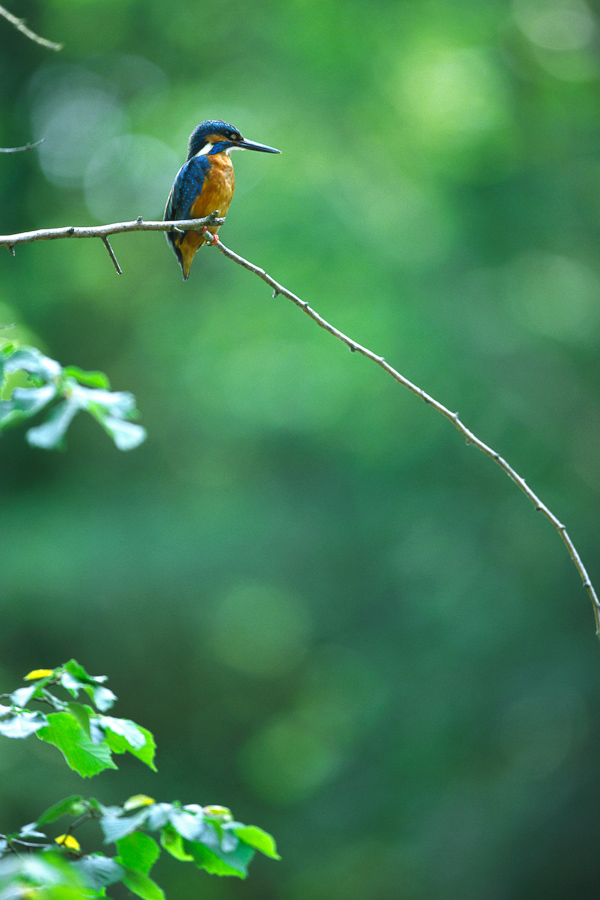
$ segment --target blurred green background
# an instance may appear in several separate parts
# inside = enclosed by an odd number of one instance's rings
[[[363,358],[351,354],[288,302],[214,250],[201,250],[186,284],[162,234],[134,234],[112,240],[124,274],[118,277],[99,240],[28,244],[0,258],[0,318],[4,337],[34,344],[61,363],[106,371],[114,389],[134,391],[150,438],[140,449],[122,455],[94,422],[81,415],[70,429],[66,454],[34,451],[17,428],[1,441],[0,690],[12,690],[27,671],[76,658],[94,674],[108,674],[119,701],[114,713],[145,724],[158,740],[158,776],[127,760],[82,789],[108,803],[142,791],[162,800],[223,804],[276,835],[283,861],[255,860],[248,882],[210,878],[169,860],[155,874],[171,900],[200,896],[209,900],[496,900],[597,898],[600,890],[600,651],[588,597],[557,534],[492,462],[467,445],[450,424]],[[193,127],[204,118],[225,118],[249,138],[281,148],[281,157],[236,153],[237,191],[221,238],[448,406],[519,471],[565,524],[599,587],[600,401],[600,169],[599,18],[583,0],[222,0],[217,4],[192,0],[14,0],[11,11],[48,39],[65,42],[60,54],[32,44],[0,18],[0,147],[46,139],[38,151],[0,157],[0,232],[159,217]],[[15,827],[81,785],[53,749],[34,740],[0,747],[0,831]]]

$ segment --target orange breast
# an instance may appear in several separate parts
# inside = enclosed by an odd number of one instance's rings
[[[229,208],[232,199],[235,186],[234,170],[230,158],[223,153],[211,157],[211,167],[202,187],[202,192],[192,205],[190,213],[192,217],[203,217],[216,211],[220,217],[225,216]],[[208,228],[211,233],[216,234],[219,226]]]
[[[203,184],[201,192],[190,208],[190,218],[201,218],[216,212],[220,218],[226,215],[232,200],[235,184],[234,171],[230,158],[223,153],[211,156],[211,168]],[[205,240],[198,231],[186,231],[178,242],[178,246],[182,256],[184,279],[188,277],[190,267],[195,254]],[[217,233],[220,226],[209,226],[208,231],[213,234]]]

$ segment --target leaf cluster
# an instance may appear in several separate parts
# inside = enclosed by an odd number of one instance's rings
[[[0,834],[0,900],[34,891],[45,900],[80,900],[84,897],[104,897],[108,886],[120,882],[143,900],[164,900],[163,891],[148,874],[163,850],[180,861],[188,861],[212,874],[245,877],[251,860],[257,851],[278,860],[274,839],[262,829],[237,822],[227,807],[158,802],[142,793],[129,798],[122,805],[105,806],[98,799],[74,795],[59,801],[17,832]],[[85,777],[116,766],[112,755],[129,752],[155,770],[154,759],[155,744],[151,732],[131,721],[107,715],[117,697],[105,686],[106,676],[92,676],[74,659],[53,670],[37,669],[25,677],[28,684],[0,698],[0,734],[15,739],[33,735],[59,748],[69,766]],[[105,845],[115,845],[113,854],[82,848],[74,833],[85,821],[97,821]],[[71,818],[66,831],[56,837],[50,833],[52,825],[64,817]],[[50,706],[51,713],[29,708],[34,704]],[[82,693],[89,702],[79,702]]]
[[[75,660],[71,660],[55,670],[37,670],[26,677],[31,683],[0,698],[9,702],[0,704],[0,734],[13,738],[25,738],[34,733],[40,739],[56,746],[62,753],[68,765],[83,777],[90,777],[108,768],[117,769],[112,754],[130,753],[155,770],[154,761],[155,745],[151,732],[129,720],[117,718],[106,714],[117,698],[104,684],[106,676],[91,676]],[[30,706],[35,702],[48,706],[54,711],[47,713]],[[92,705],[69,699],[78,697],[81,692],[87,695]],[[68,698],[64,700],[54,691],[55,687],[62,687]]]
[[[146,437],[145,428],[130,420],[138,415],[133,395],[128,392],[112,392],[108,378],[103,372],[86,372],[73,365],[64,367],[35,348],[25,347],[18,348],[11,344],[0,349],[0,392],[5,387],[7,376],[20,371],[27,373],[29,385],[25,387],[18,386],[13,388],[9,399],[0,400],[0,430],[34,416],[44,410],[47,414],[44,423],[27,429],[26,438],[31,445],[43,449],[64,448],[66,431],[77,413],[82,410],[93,416],[113,440],[118,449],[127,450],[137,447]]]

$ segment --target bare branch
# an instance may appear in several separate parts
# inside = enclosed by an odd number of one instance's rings
[[[481,440],[463,424],[458,415],[405,377],[383,358],[355,341],[333,326],[311,308],[309,304],[280,284],[262,269],[227,248],[216,236],[206,232],[204,236],[208,243],[213,244],[228,258],[258,276],[273,289],[275,297],[280,294],[293,302],[322,328],[346,345],[353,352],[358,352],[378,365],[398,383],[409,390],[451,422],[464,437],[468,443],[473,445],[497,464],[529,499],[536,509],[548,519],[560,536],[571,558],[592,601],[597,633],[600,637],[600,601],[585,567],[565,527],[505,459]],[[221,225],[225,220],[213,214],[204,218],[171,222],[157,221],[144,221],[141,216],[135,221],[88,227],[68,227],[38,230],[10,235],[0,236],[0,247],[5,245],[14,256],[14,246],[24,243],[65,238],[100,238],[105,244],[117,271],[121,271],[107,238],[111,235],[136,231],[162,231],[199,229],[206,225]]]
[[[41,37],[29,29],[25,24],[24,20],[17,18],[2,6],[0,6],[0,16],[2,16],[23,34],[28,38],[42,46],[55,51],[60,51],[64,45],[55,43]]]
[[[15,153],[21,152],[28,151],[37,147],[43,143],[44,139],[43,138],[36,142],[30,143],[20,147],[6,148],[0,148],[0,153],[10,154]]]
[[[0,235],[0,247],[5,246],[12,252],[15,245],[37,241],[72,238],[99,238],[103,240],[111,235],[135,231],[163,231],[200,229],[205,225],[222,225],[226,219],[216,217],[212,214],[204,218],[169,222],[161,221],[144,221],[141,216],[135,221],[116,223],[98,226],[81,227],[69,226],[59,228],[41,229],[9,235]]]
[[[255,274],[273,288],[275,298],[279,293],[293,302],[321,327],[349,347],[350,351],[360,353],[378,365],[397,382],[417,396],[450,421],[465,438],[468,443],[473,445],[497,464],[532,502],[536,510],[542,513],[550,522],[560,535],[592,601],[597,633],[600,637],[600,601],[585,567],[565,527],[505,459],[481,440],[461,422],[457,413],[453,412],[422,389],[407,379],[380,356],[355,341],[333,326],[312,309],[307,302],[301,299],[277,282],[261,268],[253,264],[224,246],[218,238],[207,233],[205,237],[227,257]]]

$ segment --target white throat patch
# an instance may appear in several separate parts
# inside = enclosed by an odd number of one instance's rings
[[[194,156],[208,155],[215,145],[211,142],[207,142]]]

